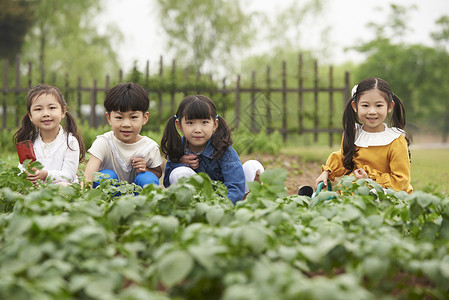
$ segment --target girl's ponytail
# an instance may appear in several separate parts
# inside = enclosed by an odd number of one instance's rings
[[[406,116],[405,107],[403,103],[399,97],[392,93],[392,100],[393,100],[395,104],[394,103],[393,111],[391,117],[391,126],[393,126],[399,128],[403,130],[405,129],[406,121]],[[406,134],[405,133],[405,138],[407,142],[407,145],[410,146],[411,141],[408,135]],[[409,147],[408,149],[408,153],[410,162],[411,162],[411,153]]]
[[[30,140],[33,141],[37,138],[38,134],[38,130],[35,126],[31,121],[29,117],[28,113],[23,116],[21,124],[22,124],[20,128],[17,130],[13,136],[13,143],[15,144],[22,141],[26,140]]]
[[[359,124],[356,114],[351,104],[356,100],[356,95],[349,100],[346,104],[343,115],[343,146],[342,144],[343,152],[343,164],[346,170],[348,170],[346,174],[350,174],[354,170],[355,166],[353,159],[357,152],[354,144],[355,140],[355,127],[356,123]]]
[[[225,119],[220,116],[217,116],[218,121],[218,125],[217,128],[211,138],[212,139],[212,143],[214,146],[216,150],[213,155],[213,158],[221,158],[224,153],[233,143],[231,136],[231,131]]]
[[[393,100],[395,104],[394,103],[393,111],[391,117],[391,123],[390,125],[401,129],[404,130],[406,125],[406,116],[405,107],[403,103],[399,97],[394,94],[392,94],[392,100]],[[405,138],[410,145],[410,141],[408,137]]]
[[[71,133],[77,140],[79,145],[80,153],[79,162],[83,161],[85,157],[85,147],[83,139],[81,135],[78,131],[77,125],[75,120],[71,113],[70,114],[67,110],[66,113],[66,123],[64,129],[66,133]],[[74,150],[70,148],[69,141],[69,135],[67,134],[67,145],[69,149]]]
[[[181,158],[184,153],[184,151],[181,137],[178,132],[176,126],[176,121],[177,117],[173,116],[169,118],[166,124],[161,141],[161,150],[165,155],[165,157],[172,161],[177,162]]]

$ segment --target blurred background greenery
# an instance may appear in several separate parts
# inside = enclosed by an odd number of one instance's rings
[[[250,87],[253,81],[252,72],[258,75],[254,79],[256,86],[265,86],[267,80],[265,75],[269,66],[271,87],[280,87],[282,83],[282,63],[287,65],[286,81],[294,86],[298,81],[298,54],[302,53],[304,85],[309,86],[314,84],[314,63],[324,61],[326,65],[318,64],[319,87],[328,85],[328,69],[332,66],[335,86],[342,86],[345,80],[345,71],[349,72],[351,86],[366,77],[378,76],[388,81],[394,92],[405,102],[408,122],[407,131],[416,136],[414,142],[448,142],[449,130],[449,11],[442,10],[439,17],[434,20],[434,27],[427,34],[432,43],[411,43],[409,37],[414,35],[409,23],[418,6],[411,4],[401,5],[404,1],[392,1],[382,4],[382,18],[367,19],[365,24],[355,23],[354,27],[363,27],[367,34],[347,49],[364,58],[335,64],[328,59],[333,50],[328,41],[332,33],[332,23],[315,36],[320,46],[311,49],[304,37],[314,24],[325,23],[323,17],[329,9],[329,0],[287,1],[271,12],[247,10],[248,0],[150,0],[147,7],[132,7],[133,10],[152,9],[155,27],[163,38],[167,56],[152,64],[140,64],[136,61],[133,66],[123,69],[118,50],[126,41],[127,32],[122,32],[118,23],[106,23],[101,16],[112,2],[104,0],[0,0],[0,65],[3,69],[3,78],[0,88],[1,112],[15,108],[10,114],[19,115],[24,113],[24,93],[8,94],[17,84],[17,76],[21,76],[21,86],[26,87],[42,82],[53,83],[62,89],[68,83],[74,87],[82,80],[83,84],[113,85],[121,81],[135,81],[150,86],[150,100],[158,101],[156,93],[151,93],[151,88],[168,91],[175,86],[180,90],[184,88],[233,87],[239,74],[241,87]],[[234,134],[237,146],[244,153],[285,151],[322,161],[325,157],[317,157],[316,147],[322,147],[326,157],[331,149],[326,146],[329,134],[321,134],[316,141],[311,134],[293,135],[284,143],[277,133],[269,135],[263,132],[256,134],[243,130]],[[143,131],[158,142],[162,126],[171,113],[171,107],[182,99],[184,93],[177,91],[172,98],[166,95],[159,99],[166,107],[160,112],[150,110],[150,121]],[[432,181],[447,177],[431,177],[436,162],[427,160],[448,161],[446,150],[417,150],[412,165],[412,169],[424,162],[421,174]],[[234,94],[210,94],[221,114],[231,123],[234,117]],[[11,138],[15,128],[14,118],[8,118],[8,128],[0,133],[0,151],[14,151]],[[82,122],[81,127],[88,147],[97,134],[108,129],[102,127],[94,129]],[[342,104],[334,108],[337,117],[333,124],[340,126]],[[311,123],[311,106],[305,106],[302,112],[307,122]],[[69,92],[66,96],[70,106],[76,102],[75,92]],[[247,109],[250,101],[249,95],[241,98],[243,109]],[[294,95],[288,95],[287,104],[292,107],[297,100]],[[334,134],[334,148],[338,148],[341,138],[340,134]],[[296,110],[287,111],[289,120],[296,118]],[[134,6],[134,1],[119,3],[124,7]],[[280,95],[272,95],[272,100],[281,102]],[[349,4],[339,1],[337,5],[344,6]],[[148,35],[141,35],[140,39],[148,39]],[[324,93],[320,94],[320,98],[329,97]],[[342,103],[348,99],[336,99]]]
[[[228,85],[232,86],[237,74],[241,74],[243,85],[250,85],[251,71],[261,74],[271,65],[272,85],[279,86],[281,78],[281,61],[286,62],[290,69],[287,79],[293,81],[297,80],[298,53],[303,53],[304,64],[311,66],[316,59],[325,61],[330,52],[328,38],[332,33],[332,24],[324,28],[318,37],[322,46],[311,50],[303,38],[317,20],[321,20],[328,7],[329,0],[292,1],[269,13],[247,10],[248,2],[243,0],[152,0],[147,3],[148,7],[157,12],[153,14],[158,32],[164,36],[165,48],[173,57],[160,62],[170,68],[175,58],[178,69],[198,71],[210,75],[216,85],[221,85],[223,78],[228,78]],[[32,75],[24,86],[50,81],[55,78],[67,79],[75,85],[81,77],[84,83],[91,83],[95,78],[100,86],[106,79],[108,74],[121,74],[110,78],[113,84],[121,80],[139,81],[149,66],[136,64],[128,70],[121,70],[118,49],[125,40],[126,32],[121,32],[119,24],[104,23],[99,25],[105,19],[99,18],[112,2],[99,0],[21,0],[0,0],[0,62],[4,59],[4,69],[9,67],[8,78],[3,78],[3,93],[7,82],[9,87],[15,86],[17,62],[22,65],[21,72],[29,71]],[[409,124],[408,130],[417,133],[431,133],[439,136],[443,142],[447,142],[449,131],[449,18],[445,11],[436,19],[434,29],[428,34],[434,45],[408,43],[406,38],[414,34],[409,23],[410,17],[417,9],[416,5],[401,5],[393,1],[387,5],[383,4],[382,18],[353,26],[365,27],[368,39],[359,41],[349,49],[365,57],[359,62],[349,62],[333,65],[336,83],[344,82],[344,72],[349,71],[351,75],[350,83],[354,84],[366,77],[378,76],[388,81],[394,92],[405,102]],[[265,50],[251,56],[245,55],[261,43],[264,39]],[[312,80],[312,67],[304,69],[305,80]],[[325,74],[329,66],[320,66],[319,74]],[[255,81],[265,82],[264,76],[258,76]],[[136,4],[123,2],[121,6],[131,6]],[[151,69],[150,73],[156,74],[163,71]],[[18,54],[22,57],[19,63],[15,60]],[[34,65],[28,71],[29,61]],[[325,76],[321,76],[320,81],[326,81]],[[16,98],[7,105],[18,102]],[[227,99],[228,103],[233,104],[233,99]],[[134,7],[135,11],[146,7]]]

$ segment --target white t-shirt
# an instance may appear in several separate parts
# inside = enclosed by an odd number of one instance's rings
[[[137,175],[136,171],[132,165],[132,158],[143,157],[146,162],[147,168],[155,168],[161,165],[162,161],[158,144],[151,139],[145,136],[135,143],[130,144],[124,143],[116,138],[113,133],[113,130],[97,137],[88,151],[90,154],[98,158],[101,162],[100,169],[111,169],[116,172],[120,181],[126,181],[131,184]]]
[[[40,134],[33,143],[33,147],[37,160],[43,165],[43,169],[48,171],[48,178],[50,178],[52,183],[67,182],[74,183],[78,183],[77,173],[79,162],[80,153],[79,144],[76,138],[70,133],[67,146],[67,134],[60,125],[59,132],[55,140],[49,143],[43,142]],[[23,166],[19,164],[19,169],[24,170]]]

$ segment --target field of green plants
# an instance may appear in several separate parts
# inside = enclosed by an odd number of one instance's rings
[[[261,184],[253,182],[249,196],[235,206],[222,196],[227,192],[222,184],[211,182],[207,176],[197,175],[167,189],[148,186],[143,190],[133,185],[104,180],[99,188],[92,190],[76,184],[66,187],[44,184],[37,189],[8,163],[0,162],[0,299],[425,299],[447,299],[449,288],[449,197],[417,191],[410,195],[403,192],[383,191],[376,182],[345,177],[336,188],[337,192],[322,192],[314,199],[302,196],[287,196],[284,184],[287,174],[283,169],[267,170],[261,177]]]

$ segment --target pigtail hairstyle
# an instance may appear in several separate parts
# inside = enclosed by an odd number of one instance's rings
[[[29,140],[33,141],[37,138],[39,133],[38,129],[31,121],[29,115],[33,99],[34,99],[45,93],[46,93],[46,87],[42,85],[37,85],[29,91],[26,98],[27,100],[27,112],[22,118],[21,127],[17,130],[13,136],[13,143],[15,144],[22,141]]]
[[[352,109],[352,102],[357,102],[355,97],[359,97],[357,91],[350,100],[346,103],[342,118],[343,122],[343,146],[342,144],[344,158],[343,159],[343,164],[346,170],[348,170],[347,174],[351,173],[354,170],[355,166],[353,159],[357,154],[354,142],[355,142],[355,123],[361,124],[358,120],[356,112]]]
[[[212,139],[212,143],[214,146],[216,150],[213,155],[213,158],[221,158],[226,151],[233,143],[231,136],[231,131],[228,124],[227,123],[223,117],[219,116],[217,116],[218,121],[218,125],[216,130],[212,136],[211,139]]]
[[[201,119],[218,119],[218,126],[211,138],[212,143],[216,150],[213,154],[213,158],[220,158],[224,153],[232,144],[231,132],[228,125],[224,119],[216,114],[216,108],[212,100],[205,96],[201,95],[197,95],[195,96],[186,96],[181,102],[175,115],[168,120],[165,128],[161,142],[161,149],[168,159],[177,162],[184,155],[184,146],[180,135],[176,127],[176,120],[181,121],[184,116],[187,120]]]
[[[68,133],[71,133],[77,140],[78,141],[80,153],[79,162],[83,162],[85,157],[85,147],[83,139],[81,135],[78,131],[78,128],[75,120],[73,116],[70,112],[66,111],[66,121],[65,125],[63,129]],[[68,134],[67,135],[67,144],[70,150],[70,147],[68,143]]]
[[[21,126],[14,134],[13,137],[13,143],[16,144],[23,141],[28,140],[34,141],[37,138],[38,134],[38,130],[35,126],[31,121],[29,117],[28,113],[22,117]]]
[[[394,101],[395,105],[394,105],[392,114],[390,122],[390,126],[396,127],[405,130],[406,122],[406,116],[405,107],[403,103],[400,98],[393,93],[392,94],[392,100]],[[407,141],[408,147],[410,144],[410,138],[406,135],[405,137]]]
[[[176,127],[176,122],[177,116],[171,116],[167,122],[165,127],[161,141],[161,150],[165,155],[166,158],[172,161],[178,162],[184,153],[183,149],[183,145],[181,137]]]
[[[39,133],[38,129],[31,121],[29,117],[33,100],[36,99],[42,95],[52,95],[57,99],[62,109],[66,107],[66,123],[63,129],[68,133],[71,133],[77,139],[80,150],[80,156],[79,161],[82,162],[85,156],[85,148],[83,140],[81,136],[78,132],[76,123],[74,118],[67,110],[67,104],[60,90],[56,87],[44,84],[40,84],[32,88],[27,95],[27,112],[22,119],[22,125],[16,132],[13,137],[14,144],[26,140],[34,141],[38,137]],[[70,148],[67,133],[67,145],[69,149],[74,150]]]

